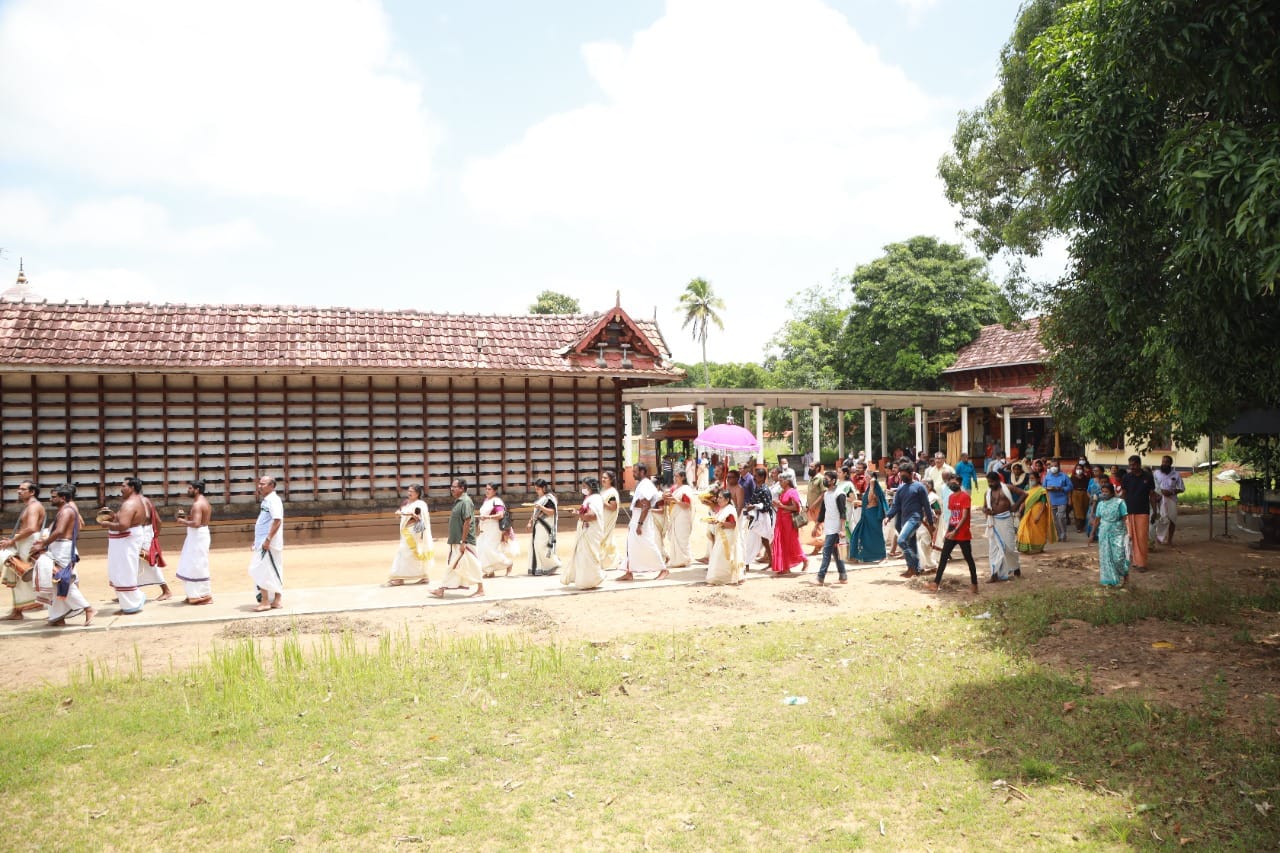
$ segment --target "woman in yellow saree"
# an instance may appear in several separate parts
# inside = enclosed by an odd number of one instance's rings
[[[1037,474],[1033,472],[1028,474],[1027,495],[1024,502],[1022,519],[1018,527],[1017,540],[1018,550],[1023,553],[1042,553],[1047,545],[1057,542],[1056,532],[1048,499],[1048,493],[1040,484]]]

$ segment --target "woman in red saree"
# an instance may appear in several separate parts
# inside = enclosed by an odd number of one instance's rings
[[[803,507],[800,496],[791,478],[784,474],[778,478],[783,491],[774,503],[776,511],[776,521],[772,546],[772,560],[771,567],[776,576],[786,576],[792,574],[792,569],[797,566],[802,566],[807,569],[808,560],[801,547],[798,530],[795,525],[793,513],[799,513]]]

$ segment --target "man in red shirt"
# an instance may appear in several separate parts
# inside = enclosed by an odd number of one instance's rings
[[[959,545],[962,554],[969,568],[973,593],[977,595],[979,590],[976,567],[972,554],[971,543],[971,498],[967,491],[962,488],[959,478],[952,474],[946,478],[946,486],[950,493],[947,504],[950,513],[944,540],[944,545],[933,582],[927,583],[926,588],[931,592],[938,592],[947,563],[955,547]]]

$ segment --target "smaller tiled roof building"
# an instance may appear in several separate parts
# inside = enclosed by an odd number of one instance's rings
[[[74,482],[85,507],[116,493],[121,477],[137,474],[160,504],[184,496],[187,480],[202,477],[214,503],[253,505],[253,482],[259,472],[275,475],[294,515],[395,503],[408,483],[423,482],[438,496],[456,475],[474,483],[496,481],[516,499],[531,492],[531,480],[543,476],[565,490],[582,474],[617,468],[622,460],[622,389],[680,379],[656,322],[635,321],[619,306],[591,315],[467,315],[263,305],[47,304],[23,291],[20,298],[0,299],[0,431],[0,484],[8,495],[28,476],[42,483]]]

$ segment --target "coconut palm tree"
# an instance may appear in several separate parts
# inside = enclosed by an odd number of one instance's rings
[[[693,338],[701,343],[705,385],[710,388],[709,368],[706,355],[706,343],[710,324],[714,323],[718,329],[724,330],[723,322],[717,312],[725,309],[724,301],[716,296],[710,284],[702,278],[695,278],[689,282],[680,298],[680,305],[685,314],[682,328],[688,328],[692,325]]]

